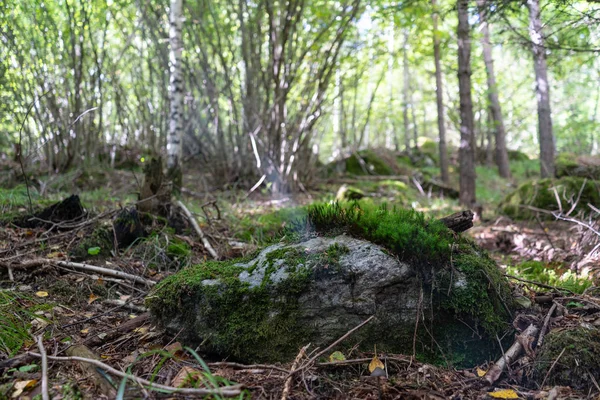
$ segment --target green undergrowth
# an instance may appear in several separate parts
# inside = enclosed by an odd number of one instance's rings
[[[531,219],[537,216],[548,219],[554,218],[551,212],[560,212],[565,213],[574,207],[574,212],[591,212],[587,204],[600,205],[600,181],[589,180],[584,178],[572,177],[564,177],[560,179],[545,179],[530,181],[522,185],[503,199],[499,206],[500,212],[514,219]]]
[[[32,338],[29,332],[32,326],[32,321],[38,318],[42,320],[46,320],[46,316],[36,314],[36,312],[52,309],[53,305],[49,303],[42,303],[30,296],[13,291],[4,290],[0,290],[0,354],[4,353],[5,356],[10,357],[14,356],[26,344],[31,344]]]
[[[575,293],[582,294],[588,288],[592,286],[592,281],[588,278],[578,276],[572,271],[566,268],[560,263],[547,263],[539,261],[526,261],[519,264],[507,267],[507,273],[514,276],[567,290]]]
[[[270,243],[278,237],[289,222],[301,217],[307,213],[305,207],[288,207],[272,212],[256,215],[246,215],[234,224],[237,228],[236,237],[240,239],[251,243],[262,244]]]

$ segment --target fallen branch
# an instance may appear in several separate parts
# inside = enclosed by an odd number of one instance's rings
[[[547,314],[545,318],[544,323],[540,332],[539,337],[537,344],[538,349],[539,348],[543,345],[543,341],[549,324],[550,319],[552,316],[557,307],[557,303],[553,303],[552,307],[551,308]]]
[[[288,397],[291,390],[293,376],[290,374],[285,381],[284,387],[281,400],[287,400]],[[297,355],[292,365],[291,370],[294,371],[297,367],[302,357],[306,356],[306,351],[310,345],[311,344],[309,344],[305,346],[301,348],[301,349]]]
[[[46,351],[44,347],[42,339],[42,335],[34,336],[38,349],[39,349],[42,362],[41,392],[43,400],[50,400],[48,388],[48,361]]]
[[[234,385],[223,388],[214,389],[190,388],[180,388],[154,383],[139,377],[119,371],[100,361],[92,359],[74,356],[70,357],[47,356],[48,360],[57,361],[78,361],[88,363],[105,370],[107,372],[120,377],[123,378],[129,379],[140,385],[144,385],[149,389],[157,389],[174,393],[194,395],[218,395],[228,397],[240,396],[242,385]],[[27,354],[37,358],[42,358],[40,354],[32,352],[27,352]]]
[[[194,228],[196,232],[202,241],[203,244],[206,249],[211,255],[215,259],[219,259],[219,256],[212,246],[199,226],[195,218],[187,208],[181,201],[177,201],[176,204],[184,213]]]
[[[526,340],[535,338],[538,332],[538,328],[532,324],[518,336],[512,346],[507,351],[488,371],[485,375],[486,381],[490,384],[492,384],[498,380],[502,373],[507,367],[510,364],[519,356],[524,349],[522,343],[526,343]]]
[[[151,286],[157,284],[154,281],[120,271],[86,264],[65,261],[46,259],[35,259],[33,260],[24,261],[18,264],[11,264],[11,265],[0,263],[0,267],[11,268],[17,267],[21,269],[33,268],[48,264],[81,270],[95,272],[104,275],[116,277]]]

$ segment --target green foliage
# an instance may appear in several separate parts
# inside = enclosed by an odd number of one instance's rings
[[[100,247],[91,247],[89,248],[88,249],[88,254],[94,256],[99,254],[101,249]]]
[[[578,276],[570,270],[565,270],[560,264],[552,263],[546,263],[538,261],[526,261],[512,267],[508,267],[507,272],[512,275],[543,284],[565,289],[571,292],[582,294],[588,288],[592,286],[592,281]]]
[[[35,312],[41,309],[47,309],[53,306],[46,304],[42,308],[37,300],[32,297],[14,291],[0,290],[0,350],[9,357],[14,356],[26,343],[30,343],[32,340],[29,330],[31,327],[31,321],[37,318],[45,319],[45,317],[35,314]]]
[[[292,207],[281,209],[273,212],[260,215],[245,215],[240,221],[235,223],[239,228],[236,237],[245,241],[254,243],[263,244],[271,242],[275,238],[279,236],[287,223],[301,217],[307,213],[305,207]]]
[[[586,204],[600,205],[600,181],[587,180],[583,178],[569,177],[564,177],[556,180],[546,179],[526,182],[513,192],[506,196],[499,206],[500,212],[514,219],[525,219],[534,218],[539,209],[547,212],[538,214],[543,218],[553,218],[549,211],[557,211],[567,212],[575,205],[574,211],[590,212]]]

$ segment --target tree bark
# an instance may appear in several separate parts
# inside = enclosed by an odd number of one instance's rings
[[[169,178],[173,180],[173,188],[176,193],[181,186],[181,158],[182,152],[181,143],[183,127],[183,94],[182,61],[181,63],[183,45],[182,40],[182,0],[171,0],[170,5],[169,32],[169,40],[170,48],[169,52],[170,64],[170,75],[169,88],[170,106],[169,133],[167,139],[167,165]]]
[[[405,146],[405,150],[408,151],[410,150],[410,140],[409,117],[409,113],[408,109],[410,101],[410,91],[409,82],[410,76],[409,71],[407,51],[408,43],[408,31],[405,31],[404,37],[403,52],[403,120],[404,132]]]
[[[469,0],[457,0],[458,18],[457,34],[458,42],[458,71],[460,104],[461,126],[460,128],[461,134],[459,153],[460,189],[460,197],[459,199],[462,204],[470,207],[476,202],[475,189],[475,181],[476,177],[475,170],[474,127],[474,121],[473,108],[471,94],[471,79],[470,56],[471,49],[468,4]]]
[[[437,118],[439,141],[439,152],[441,179],[444,184],[449,184],[448,160],[444,114],[443,88],[442,83],[441,56],[440,45],[440,41],[438,33],[438,19],[437,0],[431,0],[433,11],[432,17],[433,21],[434,47],[435,76],[436,82],[436,92]]]
[[[490,42],[489,26],[487,20],[487,15],[486,0],[477,0],[478,7],[482,32],[481,42],[483,55],[486,68],[488,89],[488,96],[493,119],[496,141],[496,162],[498,166],[499,175],[504,178],[510,178],[511,175],[505,136],[505,129],[499,100],[492,55],[492,48]]]
[[[538,107],[538,125],[540,152],[540,161],[541,175],[543,178],[550,177],[554,177],[555,173],[554,155],[555,151],[551,114],[549,84],[547,74],[547,67],[539,5],[539,0],[527,0],[530,21],[529,28],[529,33],[532,45],[534,60],[534,67],[536,78],[536,91]]]

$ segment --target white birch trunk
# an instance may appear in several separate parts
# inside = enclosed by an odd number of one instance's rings
[[[169,68],[170,72],[169,91],[170,103],[169,132],[167,138],[167,167],[169,171],[173,171],[180,170],[180,166],[182,151],[181,145],[183,126],[183,91],[182,68],[181,61],[183,44],[182,41],[182,0],[171,0],[170,5],[169,41],[170,47],[169,54],[170,64]]]

